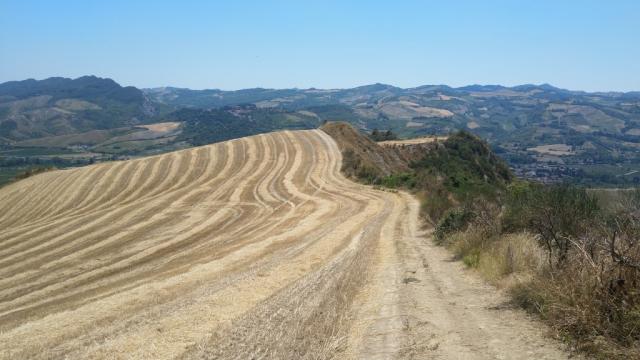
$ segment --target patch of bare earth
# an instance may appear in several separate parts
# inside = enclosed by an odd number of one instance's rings
[[[161,123],[158,123],[143,125],[138,126],[142,127],[147,129],[151,131],[162,133],[166,133],[175,131],[180,126],[180,122],[165,122]]]
[[[444,141],[449,137],[445,136],[432,136],[428,137],[423,137],[401,140],[391,140],[378,142],[379,145],[390,147],[406,145],[412,145],[430,143],[438,141]]]
[[[570,155],[574,154],[571,146],[564,144],[552,144],[548,145],[541,145],[536,147],[528,148],[527,150],[539,153],[540,154],[554,155],[559,156],[566,155]]]

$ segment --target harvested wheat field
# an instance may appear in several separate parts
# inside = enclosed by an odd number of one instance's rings
[[[351,182],[340,174],[341,154],[332,138],[318,130],[264,134],[147,158],[46,173],[0,188],[0,358],[5,359],[159,359],[182,358],[242,359],[360,358],[369,359],[413,358],[490,359],[567,358],[559,346],[542,336],[545,330],[519,312],[501,306],[505,299],[455,263],[443,249],[435,248],[418,226],[418,203],[408,194],[379,191]]]

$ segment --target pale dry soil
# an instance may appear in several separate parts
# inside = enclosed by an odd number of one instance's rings
[[[535,147],[529,148],[526,150],[537,152],[541,154],[558,155],[558,156],[565,155],[572,155],[573,153],[571,145],[561,144],[552,144],[550,145],[542,145]]]
[[[379,145],[392,147],[394,146],[413,145],[426,143],[430,143],[438,141],[443,141],[447,140],[448,136],[431,136],[429,137],[421,137],[409,139],[399,140],[390,140],[378,142]]]
[[[431,245],[429,234],[419,230],[418,203],[409,194],[379,191],[347,180],[340,173],[341,155],[335,141],[319,130],[264,134],[152,157],[40,174],[0,189],[0,359],[167,359],[174,358],[249,359],[485,359],[566,358],[559,345],[544,337],[545,330],[522,313],[505,306],[506,299],[463,269],[444,250]]]
[[[171,132],[179,128],[180,124],[179,122],[164,122],[162,123],[158,123],[143,125],[138,126],[142,127],[154,132],[164,133]]]

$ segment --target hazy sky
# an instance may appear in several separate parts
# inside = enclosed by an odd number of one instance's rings
[[[255,87],[309,87],[328,88],[349,87],[378,82],[404,87],[432,84],[459,86],[475,83],[513,85],[527,83],[545,83],[576,90],[640,90],[640,1],[538,0],[524,1],[374,1],[305,1],[301,0],[279,1],[258,0],[252,1],[139,1],[99,0],[65,1],[0,0],[0,81],[57,76],[76,77],[89,74],[112,78],[122,84],[143,87],[168,86],[232,89]]]

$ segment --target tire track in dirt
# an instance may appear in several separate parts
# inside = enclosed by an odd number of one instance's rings
[[[394,234],[380,246],[380,257],[371,270],[375,275],[356,301],[357,320],[352,328],[349,358],[371,359],[566,359],[570,357],[563,345],[545,336],[546,330],[543,325],[531,319],[522,311],[511,306],[508,297],[485,283],[475,274],[453,258],[447,250],[433,244],[430,230],[421,230],[418,222],[419,202],[409,194],[400,193],[404,216],[396,222]]]

